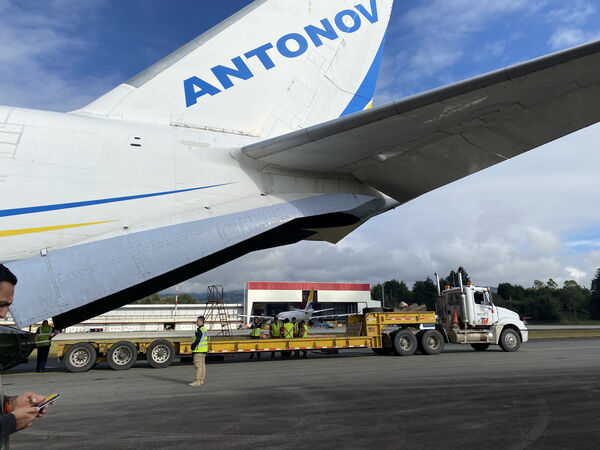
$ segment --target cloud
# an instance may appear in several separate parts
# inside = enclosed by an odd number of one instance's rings
[[[584,272],[577,268],[573,267],[566,267],[565,269],[572,278],[576,281],[580,280],[581,279],[587,275],[586,272]]]
[[[85,1],[71,2],[59,0],[41,3],[35,7],[26,8],[15,2],[3,2],[0,6],[0,40],[2,47],[0,54],[0,64],[2,68],[2,75],[0,79],[0,104],[19,106],[61,111],[66,111],[81,107],[97,97],[99,92],[104,92],[115,86],[114,79],[122,78],[117,70],[110,70],[101,75],[87,73],[83,74],[75,72],[71,65],[78,55],[90,51],[89,47],[93,40],[86,41],[79,36],[79,29],[91,20],[96,12],[104,8],[105,2]]]
[[[576,25],[586,23],[597,11],[596,7],[592,4],[586,1],[577,0],[563,3],[562,2],[560,7],[551,9],[547,14],[547,19],[549,22]]]
[[[549,44],[553,50],[557,50],[574,46],[595,40],[599,37],[599,32],[586,32],[585,30],[576,28],[560,28],[552,34],[549,40]]]
[[[548,43],[553,50],[557,50],[581,44],[598,39],[600,36],[600,32],[595,24],[597,20],[597,8],[589,2],[579,0],[566,3],[557,8],[551,9],[547,14],[547,21],[556,26],[556,29],[549,38]],[[592,29],[585,29],[589,22],[592,22]]]

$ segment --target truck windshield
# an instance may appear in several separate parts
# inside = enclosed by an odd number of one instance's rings
[[[491,306],[492,304],[490,297],[488,292],[483,291],[479,291],[474,293],[474,302],[477,304]]]

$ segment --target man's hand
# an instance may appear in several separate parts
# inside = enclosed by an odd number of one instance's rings
[[[15,410],[18,408],[23,408],[36,407],[36,417],[40,417],[45,413],[47,408],[45,407],[40,410],[37,409],[37,405],[45,399],[45,396],[41,395],[31,392],[26,392],[19,396],[14,399],[14,406]]]
[[[35,406],[19,406],[11,413],[15,416],[17,423],[16,431],[20,431],[30,426],[38,415],[38,408]]]
[[[45,396],[31,392],[26,392],[21,395],[15,398],[15,407],[35,406],[45,399]]]

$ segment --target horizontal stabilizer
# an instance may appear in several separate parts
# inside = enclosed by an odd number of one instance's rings
[[[244,147],[242,152],[255,166],[350,174],[402,203],[434,189],[600,121],[600,40],[507,68],[332,121]]]

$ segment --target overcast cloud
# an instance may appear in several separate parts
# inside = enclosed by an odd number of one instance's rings
[[[494,167],[427,194],[384,215],[376,217],[336,245],[312,242],[253,253],[185,283],[179,291],[205,292],[207,284],[224,284],[227,290],[241,288],[247,280],[377,282],[395,277],[410,283],[463,265],[477,283],[493,285],[506,281],[531,286],[535,279],[575,280],[588,286],[600,261],[600,176],[600,126],[593,126]],[[196,36],[200,19],[206,29],[248,2],[192,1],[180,1],[177,8],[164,8],[158,4],[143,2],[144,10],[131,19],[141,2],[91,1],[23,2],[0,0],[0,104],[67,111],[79,108]],[[550,0],[435,0],[415,2],[396,2],[386,44],[375,101],[379,104],[599,38],[600,14],[594,2]]]

